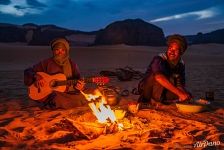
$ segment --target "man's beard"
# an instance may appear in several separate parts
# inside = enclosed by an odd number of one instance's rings
[[[57,55],[55,55],[54,58],[55,62],[59,64],[59,65],[63,65],[68,59],[69,57],[66,55],[61,56]]]

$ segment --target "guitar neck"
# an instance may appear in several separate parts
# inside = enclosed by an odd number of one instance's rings
[[[75,85],[76,84],[78,80],[76,79],[72,80],[68,80],[56,81],[55,85],[56,83],[56,86],[71,85]],[[91,82],[92,82],[92,78],[85,78],[84,81],[88,83]]]

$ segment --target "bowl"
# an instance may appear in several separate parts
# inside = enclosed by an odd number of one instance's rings
[[[200,100],[196,100],[190,103],[176,103],[176,106],[179,111],[184,112],[192,113],[196,113],[204,111],[209,107],[206,107],[210,104],[207,100],[203,100],[199,99]]]
[[[114,113],[116,117],[116,119],[118,119],[119,120],[124,118],[126,114],[126,111],[121,109],[116,109],[115,108]]]

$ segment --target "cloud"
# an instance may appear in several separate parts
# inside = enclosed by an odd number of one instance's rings
[[[10,0],[0,0],[0,5],[7,5],[11,3]]]
[[[27,4],[30,6],[42,8],[47,6],[43,3],[41,2],[40,2],[37,0],[26,0]]]
[[[153,23],[158,22],[167,21],[180,19],[193,16],[196,17],[197,20],[209,18],[216,16],[218,13],[218,9],[213,7],[214,8],[211,8],[203,10],[190,12],[179,14],[174,15],[160,18],[159,18],[149,21]]]
[[[46,5],[36,0],[32,1],[32,2],[29,0],[12,0],[10,1],[12,2],[7,5],[2,5],[0,2],[0,12],[4,14],[8,14],[19,17],[29,14],[40,14],[42,12],[44,7],[46,7]]]

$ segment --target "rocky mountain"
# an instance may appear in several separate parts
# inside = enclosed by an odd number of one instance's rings
[[[185,36],[189,44],[200,44],[211,43],[215,43],[224,44],[224,29],[218,29],[220,30],[213,31],[209,33],[206,33],[204,34],[200,32],[196,35],[191,35]]]
[[[129,19],[121,21],[117,21],[108,25],[107,27],[99,32],[96,37],[95,42],[96,45],[107,45],[118,44],[137,45],[147,45],[156,46],[165,45],[165,39],[164,34],[162,29],[152,24],[146,22],[140,19]]]
[[[1,23],[0,24],[0,42],[26,42],[26,38],[25,37],[26,33],[26,29],[25,29],[21,26],[11,24]]]
[[[80,46],[86,46],[90,45],[94,43],[96,31],[92,32],[86,32],[71,30],[63,28],[53,25],[37,25],[32,23],[28,23],[23,25],[16,25],[10,24],[0,23],[0,42],[7,42],[5,43],[13,42],[19,42],[26,43],[29,45],[48,45],[52,39],[60,37],[66,37],[70,41],[72,45]],[[81,39],[79,38],[82,37]]]
[[[152,24],[146,22],[140,19],[128,19],[126,20],[113,22],[104,28],[98,31],[89,32],[85,32],[76,30],[72,30],[64,28],[59,27],[54,25],[37,25],[32,23],[28,23],[23,25],[17,25],[4,23],[0,23],[0,42],[7,43],[13,43],[17,42],[26,43],[29,45],[48,45],[52,39],[59,37],[66,37],[70,42],[72,46],[78,46],[101,45],[123,44],[132,45],[145,45],[156,46],[165,45],[165,39],[164,34],[162,29]],[[217,43],[224,44],[224,29],[218,29],[220,30],[213,31],[209,33],[199,33],[196,35],[189,35],[185,36],[189,44],[194,44]]]

